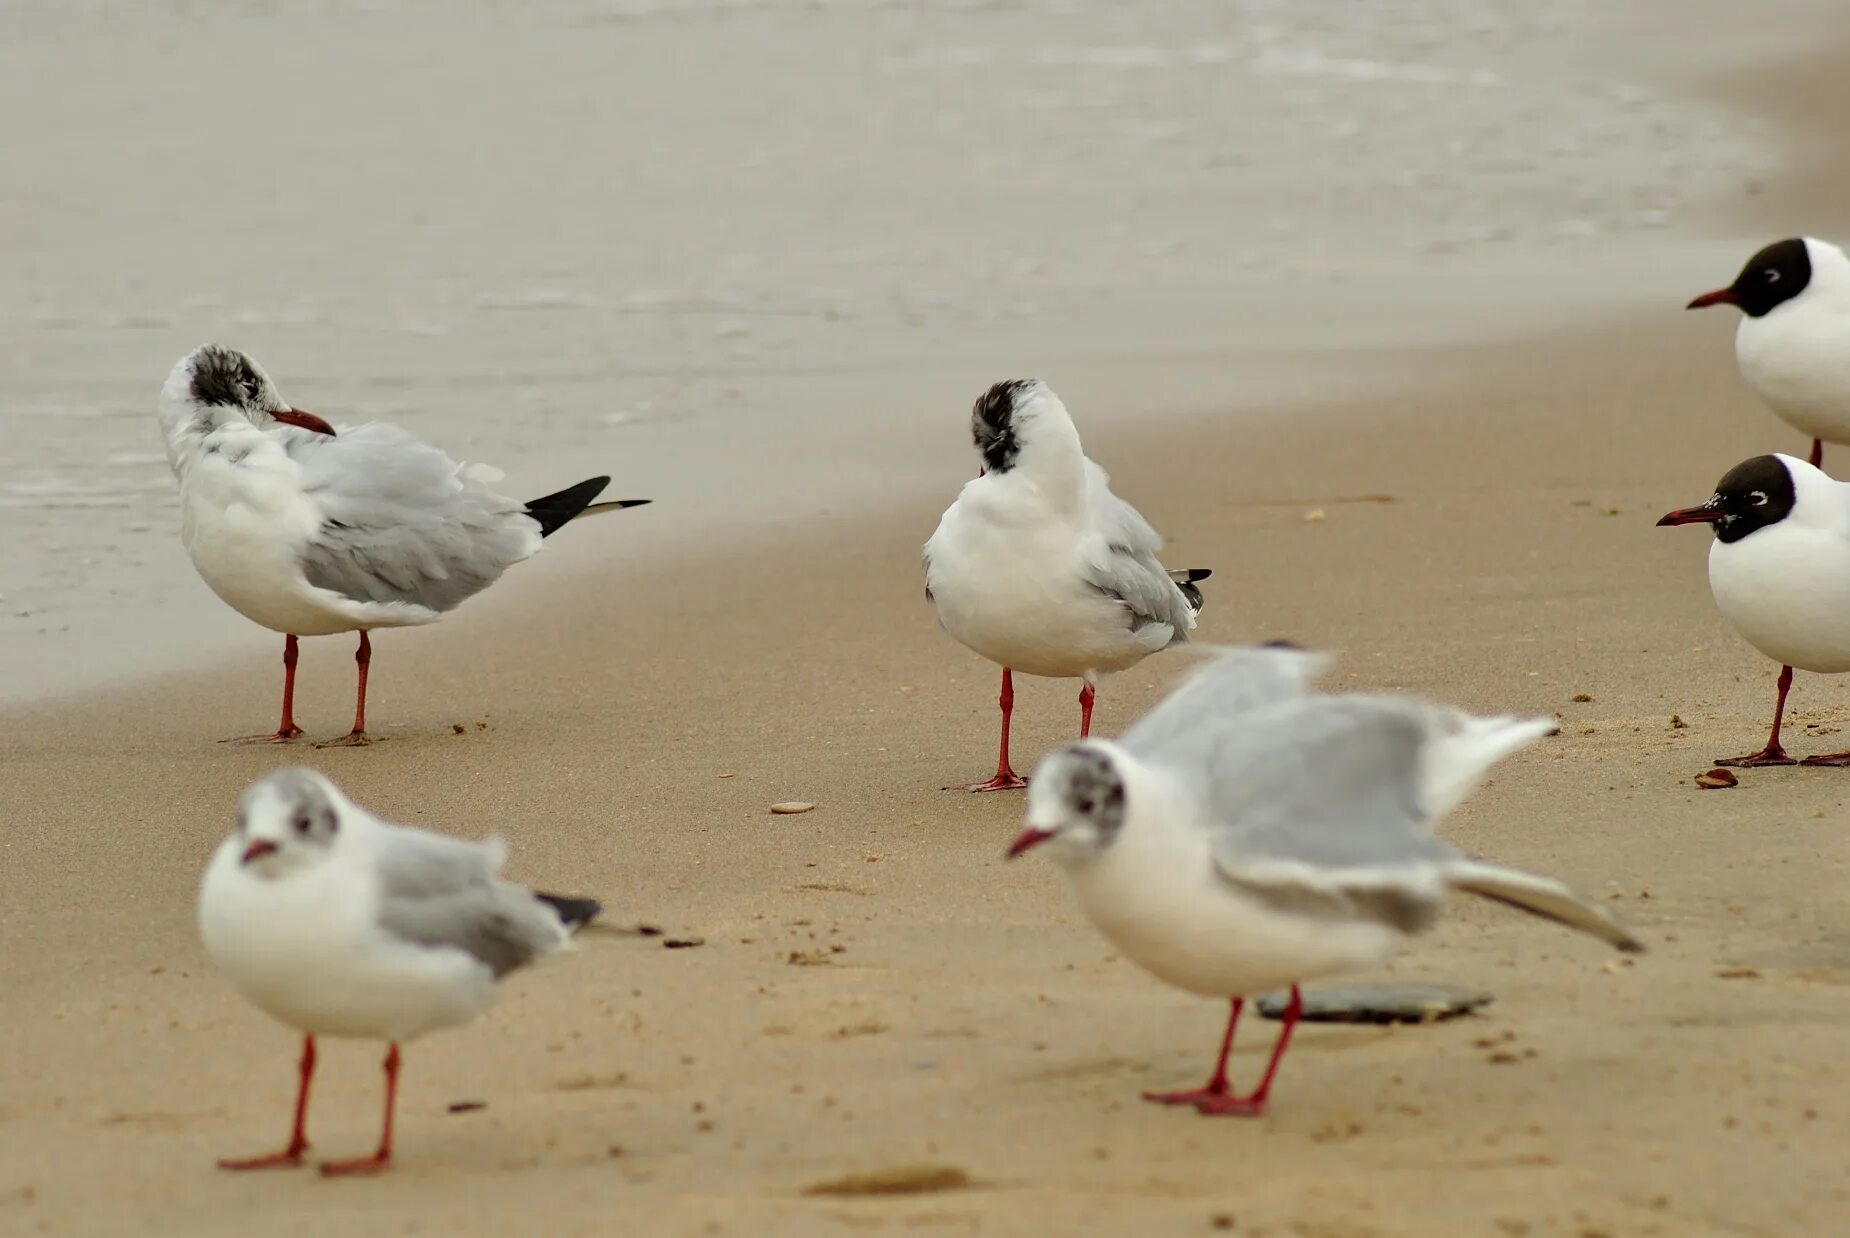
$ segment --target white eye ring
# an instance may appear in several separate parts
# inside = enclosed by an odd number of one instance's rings
[[[1768,501],[1768,497],[1765,492],[1756,491],[1750,492],[1749,496],[1754,506],[1759,507],[1765,506]]]
[[[1768,269],[1765,273],[1766,282],[1771,283],[1778,283],[1781,277],[1781,273],[1776,269]]]

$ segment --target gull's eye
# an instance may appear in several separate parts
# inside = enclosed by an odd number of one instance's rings
[[[1087,816],[1091,815],[1096,805],[1094,800],[1089,797],[1083,797],[1076,802],[1075,808],[1078,813],[1083,816]]]
[[[299,814],[292,820],[292,827],[298,835],[306,836],[310,831],[312,824],[310,817],[306,814]]]
[[[1758,507],[1762,507],[1766,505],[1768,501],[1768,497],[1765,492],[1756,491],[1750,493],[1749,497],[1753,506]]]
[[[1775,283],[1779,282],[1781,275],[1780,270],[1769,268],[1764,273],[1765,281],[1769,283]]]

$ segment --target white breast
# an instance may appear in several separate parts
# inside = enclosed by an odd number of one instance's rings
[[[1134,831],[1128,826],[1099,858],[1071,872],[1081,907],[1105,937],[1129,959],[1171,985],[1209,997],[1249,996],[1321,976],[1379,965],[1393,955],[1406,939],[1396,929],[1370,921],[1315,920],[1274,910],[1222,880],[1213,868],[1207,835],[1174,831]]]
[[[1131,632],[1127,607],[1084,582],[1077,527],[1070,521],[1045,512],[1037,518],[1010,520],[991,511],[969,489],[947,512],[926,548],[931,562],[928,583],[941,624],[953,638],[990,660],[1028,674],[1062,678],[1122,670],[1168,644],[1172,634],[1165,625],[1153,625]]]
[[[352,870],[326,862],[271,881],[242,870],[236,836],[220,847],[207,871],[200,897],[199,926],[208,954],[244,997],[279,1021],[306,1033],[403,1041],[472,1019],[493,1001],[494,985],[491,969],[458,950],[432,950],[392,941],[377,927],[376,889]]]
[[[1833,529],[1801,526],[1790,519],[1759,530],[1734,543],[1713,542],[1709,557],[1709,580],[1714,599],[1726,619],[1753,646],[1774,661],[1817,673],[1850,672],[1850,541]]]
[[[1807,436],[1841,444],[1850,444],[1850,299],[1809,294],[1804,294],[1759,318],[1744,317],[1737,331],[1736,350],[1741,373],[1778,416]]]

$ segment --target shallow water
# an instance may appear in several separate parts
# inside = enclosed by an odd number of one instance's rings
[[[795,524],[918,495],[924,539],[941,499],[968,471],[963,410],[993,378],[1038,371],[1089,421],[1190,411],[1263,409],[1378,380],[1355,350],[1458,341],[1679,299],[1727,277],[1746,250],[1710,205],[1775,172],[1783,153],[1762,121],[1697,98],[1684,83],[1785,51],[1822,4],[1789,3],[1786,23],[1720,3],[1613,6],[1480,0],[937,3],[828,0],[449,5],[441,22],[379,3],[19,4],[0,14],[0,253],[0,342],[11,362],[0,376],[0,662],[11,699],[101,682],[222,647],[256,650],[272,639],[217,604],[186,564],[151,402],[172,361],[207,338],[250,349],[295,402],[342,422],[389,417],[465,458],[499,465],[512,492],[542,494],[596,470],[658,505],[624,518],[623,553],[669,553],[743,524]]]

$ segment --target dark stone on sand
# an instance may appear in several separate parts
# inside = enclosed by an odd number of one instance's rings
[[[1435,984],[1340,986],[1302,992],[1302,1019],[1307,1022],[1414,1023],[1434,1022],[1470,1013],[1494,1001],[1493,995],[1485,990]],[[1256,1002],[1263,1017],[1281,1019],[1289,996],[1285,991],[1261,995]]]

